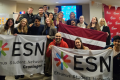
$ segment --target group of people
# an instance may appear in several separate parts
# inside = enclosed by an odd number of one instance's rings
[[[58,13],[58,9],[56,6],[54,9],[54,14],[49,12],[47,12],[47,5],[43,5],[45,6],[41,7],[37,10],[40,12],[36,15],[33,15],[33,8],[31,7],[29,7],[26,13],[21,15],[22,14],[19,14],[15,22],[17,25],[17,23],[19,24],[15,29],[14,24],[14,20],[13,18],[9,18],[6,23],[6,24],[1,27],[0,28],[0,34],[7,35],[12,35],[16,36],[17,34],[30,35],[46,35],[47,39],[47,41],[46,48],[47,48],[45,56],[45,72],[44,72],[46,76],[51,76],[52,67],[51,60],[51,53],[52,47],[53,45],[66,48],[69,48],[68,44],[63,40],[61,35],[62,34],[58,33],[59,25],[59,23],[67,24],[68,25],[72,25],[74,27],[79,27],[88,29],[92,29],[94,30],[106,32],[107,36],[106,45],[110,45],[110,31],[104,18],[100,18],[98,22],[98,20],[97,17],[93,17],[89,25],[84,21],[84,16],[80,16],[80,18],[78,19],[75,18],[75,13],[73,12],[70,13],[70,19],[66,21],[63,18],[63,13],[61,12]],[[114,56],[113,63],[114,61],[113,68],[113,74],[115,71],[115,75],[114,73],[113,77],[116,80],[120,79],[120,77],[118,76],[120,73],[119,65],[120,63],[118,59],[117,61],[117,57],[119,57],[120,47],[120,36],[115,36],[113,39],[113,44],[115,45],[105,47],[105,49],[113,49],[114,51]],[[84,46],[80,38],[76,38],[75,41],[75,45],[73,45],[73,49],[81,49],[88,50],[90,49],[86,46]],[[16,74],[15,79],[23,78],[25,76],[23,75],[17,75]],[[0,80],[5,80],[5,76],[3,75],[1,75],[0,78]],[[117,69],[114,69],[114,65],[115,67]]]

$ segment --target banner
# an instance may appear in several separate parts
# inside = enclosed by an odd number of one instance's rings
[[[111,38],[115,36],[116,35],[120,35],[120,26],[119,28],[120,24],[120,7],[117,7],[117,10],[115,7],[111,7],[109,10],[109,7],[106,5],[104,5],[104,13],[105,19],[110,29],[111,34]]]
[[[44,59],[46,58],[44,58],[46,47],[46,36],[36,36],[20,35],[14,36],[4,35],[0,35],[0,75],[19,75],[28,74],[43,73],[44,71]]]
[[[111,50],[89,50],[72,49],[63,48],[54,46],[52,50],[52,80],[112,80],[113,60],[113,51]]]
[[[73,26],[60,23],[59,25],[59,29],[58,32],[61,33],[62,36],[65,42],[67,42],[68,46],[71,48],[73,48],[75,44],[74,43],[74,42],[77,37],[81,38],[83,44],[93,50],[96,50],[101,49],[106,46],[106,44],[107,34],[105,32],[93,30],[91,29],[86,29],[78,27],[75,27]]]

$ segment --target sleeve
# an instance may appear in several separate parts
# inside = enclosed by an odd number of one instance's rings
[[[64,47],[67,48],[69,48],[67,43],[65,41],[65,43]]]
[[[23,19],[23,15],[22,14],[18,21],[15,21],[16,25],[17,24]]]
[[[51,31],[53,31],[54,36],[50,36],[50,38],[52,41],[55,37],[56,32],[57,34],[57,29],[55,28]]]
[[[49,57],[51,56],[51,50],[49,50],[49,46],[52,45],[52,42],[51,42],[48,47],[46,52],[46,56]]]
[[[3,31],[4,33],[3,29],[4,31],[4,25],[0,27],[0,33],[1,35]]]

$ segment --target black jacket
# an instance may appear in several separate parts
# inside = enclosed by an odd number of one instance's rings
[[[103,31],[104,32],[108,32],[109,36],[108,36],[106,41],[106,45],[110,45],[110,40],[111,36],[109,27],[107,26],[103,26],[102,32]]]
[[[39,25],[41,26],[37,27],[33,25],[33,26],[28,28],[28,35],[42,35],[42,31],[44,30],[44,25]]]
[[[32,13],[30,17],[29,15],[26,11],[26,13],[22,15],[21,16],[19,19],[19,21],[14,22],[17,24],[24,18],[26,18],[28,23],[28,27],[31,23],[34,23],[35,17]]]

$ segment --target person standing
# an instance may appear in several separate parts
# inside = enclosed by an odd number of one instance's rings
[[[109,27],[108,27],[105,19],[104,18],[100,18],[99,20],[99,24],[101,31],[108,33],[107,34],[107,36],[106,45],[110,45],[110,40],[111,36]]]
[[[79,23],[79,20],[75,18],[75,13],[73,12],[70,13],[70,18],[66,23],[67,25],[71,25],[71,21],[74,20],[77,26],[77,23]]]
[[[33,25],[35,16],[33,14],[33,10],[35,10],[31,7],[30,6],[25,14],[19,14],[17,18],[15,23],[17,24],[24,18],[26,18],[28,22],[28,25],[26,26],[31,27]]]
[[[43,29],[44,29],[44,25],[41,25],[41,19],[38,15],[35,19],[34,24],[33,26],[28,28],[28,35],[42,35]]]
[[[0,34],[7,35],[13,35],[14,33],[14,19],[13,18],[9,18],[6,23],[6,24],[1,27],[0,28]],[[0,80],[5,80],[5,76],[4,75],[0,75]]]
[[[68,45],[65,41],[64,42],[60,33],[56,33],[55,35],[55,39],[50,43],[47,49],[46,55],[48,59],[49,66],[47,70],[48,71],[46,71],[48,76],[51,76],[52,66],[52,61],[51,57],[52,55],[51,54],[53,45],[56,46],[66,48],[68,48]]]
[[[113,80],[120,80],[120,36],[117,35],[113,37],[113,45],[108,45],[104,48],[102,49],[112,49],[113,51]]]
[[[79,20],[80,22],[76,25],[79,27],[83,28],[87,28],[88,24],[85,22],[84,21],[84,16],[80,16]]]
[[[49,14],[49,12],[47,12],[48,8],[48,6],[46,5],[44,5],[43,8],[46,19],[47,18]]]
[[[28,30],[27,23],[28,25],[27,20],[28,19],[24,18],[20,21],[20,23],[17,28],[14,29],[14,35],[17,36],[19,34],[27,35]],[[19,79],[20,77],[23,78],[24,78],[24,75],[15,75],[15,79]]]
[[[55,21],[57,19],[58,11],[58,7],[55,7],[54,10],[54,15],[53,13],[54,19]]]
[[[87,26],[87,29],[98,30],[96,31],[101,31],[100,26],[99,26],[97,17],[93,17],[90,24]]]
[[[63,18],[63,14],[64,13],[60,12],[59,13],[56,20],[55,19],[54,24],[57,28],[58,29],[59,28],[59,24],[60,22],[64,24],[65,24],[65,22]]]
[[[45,25],[45,21],[48,16],[46,17],[44,13],[43,7],[39,7],[39,13],[35,16],[39,16],[41,19],[41,20],[40,24]]]

